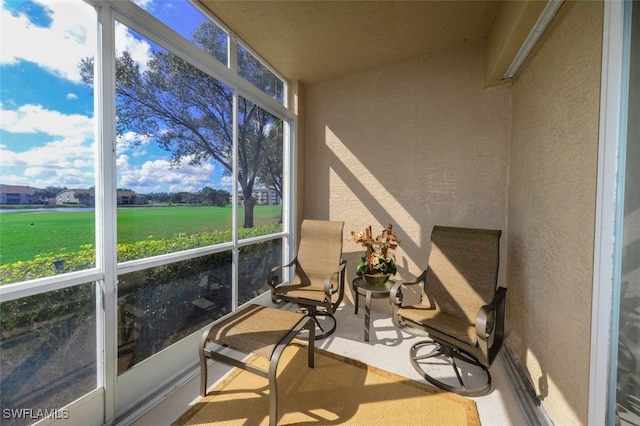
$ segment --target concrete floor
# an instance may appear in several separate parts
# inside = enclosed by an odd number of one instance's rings
[[[354,314],[353,296],[348,294],[336,314],[338,325],[336,332],[327,338],[317,341],[317,347],[348,357],[359,360],[366,363],[418,381],[426,382],[413,368],[409,361],[409,348],[416,342],[424,339],[409,335],[393,326],[390,316],[391,308],[386,299],[372,299],[370,342],[364,342],[364,319],[365,315],[364,298],[361,296],[358,315]],[[495,426],[500,425],[526,425],[527,423],[499,356],[490,369],[492,377],[492,390],[484,396],[471,398],[476,402],[482,424]],[[170,424],[198,400],[199,374],[133,422],[133,426],[154,426]],[[228,371],[227,367],[215,363],[210,369],[210,387],[220,377]]]

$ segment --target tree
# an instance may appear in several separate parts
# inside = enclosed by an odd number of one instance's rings
[[[214,204],[215,206],[224,207],[229,204],[231,203],[231,195],[228,191],[224,190],[216,190],[214,196]]]
[[[214,205],[214,198],[215,190],[209,187],[204,187],[196,194],[197,196],[198,201],[205,205]]]
[[[76,197],[78,200],[78,204],[84,205],[87,206],[94,206],[95,204],[95,194],[90,191],[84,191],[80,190],[82,191],[76,191]]]
[[[233,163],[233,90],[171,53],[158,50],[153,52],[144,73],[128,51],[124,51],[116,60],[116,90],[118,117],[117,129],[118,135],[132,130],[141,135],[150,136],[164,150],[169,153],[171,166],[178,167],[184,162],[197,166],[213,160],[222,165],[225,175],[231,175]],[[245,202],[244,228],[253,228],[253,208],[256,202],[252,195],[254,186],[259,175],[263,175],[274,149],[282,151],[282,141],[273,140],[278,135],[270,131],[280,120],[246,99],[238,97],[238,180]],[[212,23],[203,23],[194,32],[192,42],[219,59],[223,57],[222,52],[226,52],[226,35]],[[256,65],[256,60],[242,49],[238,58],[239,67],[253,85],[273,92],[274,76],[267,69]],[[85,58],[79,65],[83,82],[90,86],[93,84],[93,58]],[[282,174],[281,167],[277,173]]]
[[[283,192],[282,169],[282,149],[274,149],[266,153],[267,157],[265,164],[260,170],[258,177],[261,183],[267,188],[276,191],[280,199],[282,199]],[[283,141],[283,122],[280,120],[269,130],[270,134],[270,139],[276,141]]]
[[[157,193],[152,193],[146,194],[147,198],[148,201],[156,203],[169,203],[170,201],[170,194],[165,192],[161,192]]]
[[[228,191],[224,190],[216,190],[212,188],[208,187],[203,187],[196,195],[196,196],[202,204],[223,207],[230,203],[231,195]]]
[[[49,186],[43,189],[36,189],[33,196],[39,200],[48,202],[49,200],[54,198],[62,191],[67,189],[67,187],[59,187]]]
[[[194,198],[192,194],[188,192],[179,192],[175,193],[171,193],[171,203],[176,204],[188,204],[192,202]]]

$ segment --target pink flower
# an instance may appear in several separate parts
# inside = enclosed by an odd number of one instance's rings
[[[372,235],[371,226],[367,227],[364,232],[359,232],[351,231],[351,240],[366,247],[366,252],[357,268],[358,273],[385,273],[396,274],[395,255],[388,251],[396,249],[399,242],[392,230],[391,224],[374,238]]]

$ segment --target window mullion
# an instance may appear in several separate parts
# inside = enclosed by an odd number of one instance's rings
[[[96,135],[99,148],[96,184],[96,230],[97,264],[104,274],[104,279],[99,286],[102,293],[103,303],[99,308],[103,310],[101,326],[97,334],[104,338],[102,383],[105,389],[105,423],[109,423],[115,416],[117,364],[117,278],[116,274],[117,254],[116,190],[115,133],[115,23],[109,6],[100,8],[98,24],[99,30],[99,44],[95,70],[96,82],[96,124],[98,128]]]
[[[288,236],[282,246],[283,263],[288,263],[295,251],[293,244],[296,241],[291,236],[295,234],[296,217],[294,208],[295,193],[296,183],[294,177],[296,176],[295,169],[295,145],[293,139],[294,129],[293,123],[289,121],[284,121],[283,144],[283,195],[287,198],[282,200],[283,206],[283,229]]]
[[[238,57],[237,53],[238,51],[237,45],[238,47],[238,40],[234,34],[229,34],[228,39],[228,66],[231,71],[236,75],[238,71]]]
[[[234,90],[233,96],[232,115],[233,130],[232,132],[233,142],[232,153],[233,151],[232,168],[232,239],[233,243],[232,256],[232,306],[234,310],[238,308],[239,279],[238,281],[239,259],[238,230],[239,230],[238,219],[238,155],[238,105],[239,99],[237,90]]]

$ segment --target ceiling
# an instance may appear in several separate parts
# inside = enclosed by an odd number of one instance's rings
[[[287,79],[311,84],[334,79],[412,58],[468,44],[484,42],[500,1],[339,1],[286,1],[200,0],[215,16]]]

